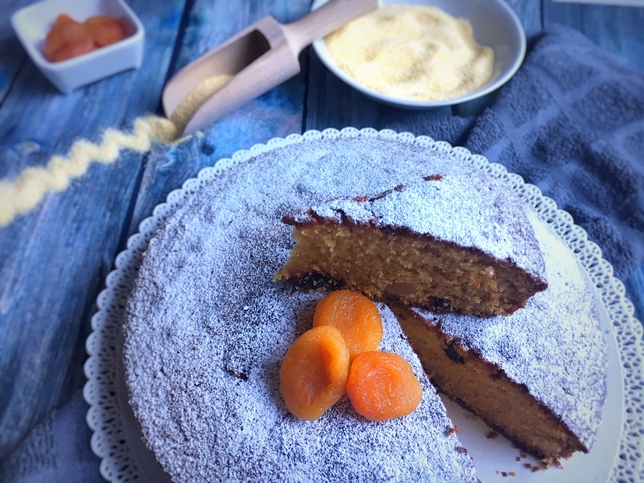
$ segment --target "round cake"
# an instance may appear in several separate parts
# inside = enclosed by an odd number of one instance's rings
[[[293,291],[289,285],[272,281],[276,272],[286,263],[292,246],[291,227],[280,222],[284,215],[340,197],[372,196],[436,173],[466,175],[476,169],[442,151],[405,142],[371,137],[311,140],[274,149],[223,172],[219,178],[193,191],[151,241],[128,303],[124,337],[124,364],[131,405],[147,445],[173,481],[252,480],[325,481],[476,481],[470,456],[460,444],[443,407],[391,310],[379,304],[385,332],[379,349],[397,353],[410,362],[424,389],[421,404],[410,416],[379,423],[371,423],[355,413],[346,396],[317,421],[301,421],[288,413],[279,393],[279,370],[282,358],[295,338],[312,326],[313,307],[324,294]],[[523,334],[513,334],[510,326],[505,340],[515,340],[517,352],[527,341]],[[542,352],[538,365],[561,358]],[[580,403],[578,412],[596,412],[597,400],[592,408]],[[598,366],[604,361],[601,344],[596,353]],[[589,323],[596,329],[596,319],[588,316]]]

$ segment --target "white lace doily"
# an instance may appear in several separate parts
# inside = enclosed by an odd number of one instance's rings
[[[620,482],[644,481],[643,449],[644,417],[642,356],[644,352],[643,326],[634,316],[634,305],[626,298],[624,284],[613,276],[613,268],[602,256],[600,248],[588,239],[585,231],[574,224],[571,215],[558,209],[554,200],[544,196],[536,186],[525,183],[520,176],[510,173],[501,165],[489,162],[485,157],[472,154],[464,148],[452,146],[445,142],[437,142],[428,137],[383,130],[346,128],[341,131],[330,129],[290,135],[284,139],[275,137],[265,145],[259,144],[248,150],[237,151],[231,158],[222,159],[215,166],[202,169],[196,178],[188,179],[181,188],[170,193],[166,202],[156,206],[152,215],[140,224],[138,233],[129,238],[126,249],[117,256],[114,269],[106,278],[106,287],[99,295],[97,301],[98,311],[92,318],[92,332],[85,343],[89,358],[84,367],[87,380],[82,394],[90,406],[86,419],[93,434],[91,440],[92,451],[101,459],[100,474],[110,482],[128,482],[143,481],[143,474],[135,458],[124,428],[124,419],[120,404],[117,372],[120,336],[126,302],[149,241],[172,213],[200,186],[207,181],[216,179],[222,172],[259,154],[281,146],[314,140],[342,137],[380,137],[413,143],[434,150],[451,153],[460,159],[507,181],[523,200],[536,210],[542,219],[552,226],[578,258],[596,287],[609,316],[622,362],[621,368],[625,395],[623,424],[619,451],[609,481]]]

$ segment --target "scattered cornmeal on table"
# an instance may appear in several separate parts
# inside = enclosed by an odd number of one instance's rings
[[[413,5],[387,5],[342,27],[325,38],[326,45],[331,56],[341,70],[358,83],[381,94],[396,98],[419,101],[435,101],[461,97],[482,87],[492,78],[494,55],[492,48],[478,45],[473,37],[472,26],[467,20],[453,17],[436,7]]]

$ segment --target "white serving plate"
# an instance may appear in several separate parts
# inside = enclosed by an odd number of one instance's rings
[[[188,179],[181,188],[170,193],[166,203],[157,204],[152,216],[140,223],[139,232],[128,239],[127,248],[117,256],[114,270],[106,278],[106,287],[99,295],[97,301],[98,311],[92,319],[92,331],[85,345],[90,356],[84,367],[88,380],[84,388],[84,397],[90,405],[86,420],[92,431],[92,449],[101,459],[100,471],[104,478],[113,482],[147,481],[156,482],[167,478],[143,443],[127,400],[127,389],[122,382],[120,357],[121,335],[125,305],[149,241],[165,222],[201,184],[216,181],[220,173],[257,155],[285,145],[341,137],[380,137],[413,143],[432,149],[447,152],[481,169],[507,181],[522,199],[536,210],[542,220],[552,226],[576,256],[596,291],[602,307],[601,324],[606,336],[609,364],[607,397],[597,441],[589,454],[577,453],[563,463],[564,469],[552,468],[534,473],[522,465],[537,462],[530,457],[515,461],[521,453],[504,438],[486,439],[489,428],[457,405],[444,398],[450,416],[461,429],[459,437],[472,456],[479,478],[483,481],[508,481],[501,472],[517,474],[510,482],[574,482],[635,481],[644,480],[642,444],[638,429],[644,426],[644,413],[641,406],[642,356],[644,349],[641,323],[633,318],[634,307],[626,298],[623,284],[613,276],[612,266],[602,258],[599,247],[588,240],[585,231],[574,224],[571,215],[557,208],[553,200],[544,196],[536,186],[525,183],[520,176],[510,173],[502,166],[459,147],[455,148],[444,142],[436,142],[428,137],[383,130],[346,128],[341,131],[329,129],[322,132],[314,131],[273,139],[265,145],[257,145],[246,151],[238,151],[229,159],[222,159],[213,167],[203,169],[196,178]]]
[[[20,41],[32,60],[43,74],[63,93],[68,93],[77,88],[123,71],[140,67],[143,60],[144,28],[138,17],[123,0],[45,0],[27,6],[14,13],[11,18],[11,23]],[[127,37],[120,41],[74,58],[59,62],[50,62],[44,55],[45,38],[58,16],[63,13],[68,15],[78,22],[84,22],[89,16],[106,15],[121,21],[125,28]]]
[[[477,44],[492,47],[495,57],[492,76],[486,85],[466,95],[450,99],[434,101],[417,101],[397,98],[385,95],[359,84],[338,67],[326,46],[324,39],[318,39],[313,43],[313,47],[320,60],[341,80],[365,95],[379,102],[396,107],[419,110],[452,105],[474,100],[492,92],[507,82],[519,68],[526,53],[526,38],[521,22],[510,6],[502,0],[381,0],[381,4],[415,4],[439,7],[452,16],[466,19],[472,24],[474,37]],[[315,0],[311,10],[316,10],[329,0]]]

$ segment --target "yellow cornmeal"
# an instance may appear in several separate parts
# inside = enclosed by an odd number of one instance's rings
[[[86,173],[93,162],[108,164],[117,161],[122,150],[127,149],[142,152],[149,151],[153,140],[169,143],[173,142],[182,131],[194,111],[232,77],[228,75],[220,75],[202,81],[182,102],[172,116],[172,121],[154,116],[135,119],[133,132],[129,134],[115,129],[108,129],[104,132],[100,143],[96,144],[84,139],[74,143],[66,156],[52,156],[45,167],[27,168],[12,181],[0,180],[0,226],[7,226],[16,216],[28,213],[40,203],[47,193],[64,191],[74,179],[81,177]]]
[[[108,129],[104,132],[100,143],[96,144],[84,139],[74,142],[66,156],[52,156],[46,166],[26,168],[12,181],[0,180],[0,227],[9,224],[17,215],[26,214],[38,205],[47,193],[64,191],[74,179],[83,176],[93,162],[111,163],[117,160],[122,150],[129,149],[139,152],[149,151],[153,138],[165,142],[171,142],[176,138],[177,129],[169,120],[159,117],[151,116],[135,120],[133,132],[129,134],[113,129]]]
[[[473,39],[471,24],[467,20],[454,18],[436,7],[409,5],[387,5],[346,25],[325,38],[326,46],[340,69],[360,84],[384,95],[404,99],[422,101],[443,100],[463,96],[485,85],[492,76],[494,57],[492,48],[479,46]]]
[[[231,79],[231,75],[224,74],[212,77],[205,80],[198,84],[190,93],[179,105],[171,117],[172,122],[176,125],[179,132],[182,132],[195,110],[199,107],[213,94]]]

